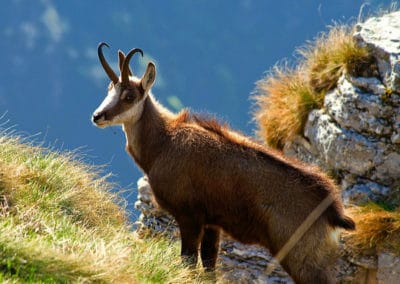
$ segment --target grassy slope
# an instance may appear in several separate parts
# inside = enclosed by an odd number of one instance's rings
[[[181,267],[177,244],[161,239],[149,239],[141,240],[130,230],[125,211],[116,194],[110,192],[113,186],[97,173],[95,169],[80,162],[70,153],[59,154],[43,148],[21,143],[20,139],[0,133],[0,282],[36,282],[43,283],[92,282],[137,283],[196,282],[199,275]]]

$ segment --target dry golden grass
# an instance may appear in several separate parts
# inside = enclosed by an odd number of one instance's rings
[[[259,128],[258,135],[264,138],[267,144],[271,146],[279,149],[283,147],[286,141],[291,141],[295,135],[300,134],[303,128],[306,117],[311,109],[321,107],[322,103],[322,98],[314,93],[307,82],[307,78],[300,68],[294,69],[276,66],[272,72],[264,79],[257,82],[257,96],[254,97],[256,104],[258,110],[254,113],[254,119],[258,122]]]
[[[388,210],[376,204],[369,204],[365,206],[350,207],[349,212],[354,219],[357,225],[357,230],[352,232],[347,232],[345,236],[346,244],[353,252],[361,254],[375,253],[383,250],[387,250],[400,255],[400,208],[392,210]]]
[[[317,109],[323,107],[323,100],[326,92],[336,87],[338,79],[344,71],[354,75],[373,76],[375,69],[372,58],[366,49],[357,47],[352,37],[352,28],[345,26],[334,26],[326,33],[321,33],[314,41],[299,49],[300,58],[297,67],[291,68],[284,66],[275,66],[272,71],[268,73],[266,77],[257,82],[255,100],[256,109],[253,115],[258,125],[258,135],[270,146],[281,149],[286,142],[290,142],[295,135],[302,134],[305,122],[309,112],[313,109]]]
[[[357,76],[365,72],[364,76],[367,76],[376,69],[370,65],[374,65],[374,61],[367,49],[357,46],[352,37],[354,31],[353,27],[342,25],[337,25],[331,27],[327,33],[321,33],[314,41],[309,43],[304,47],[298,49],[298,53],[302,56],[304,71],[307,75],[310,85],[315,92],[326,92],[336,87],[337,82],[339,78],[344,71]]]

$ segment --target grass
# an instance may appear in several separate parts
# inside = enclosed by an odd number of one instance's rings
[[[275,66],[272,72],[265,78],[257,83],[257,91],[258,95],[255,97],[258,109],[253,116],[258,123],[259,129],[258,133],[266,142],[270,146],[281,149],[287,141],[292,141],[295,136],[300,133],[304,126],[309,111],[314,108],[318,108],[322,106],[322,96],[313,92],[308,83],[304,74],[300,68],[292,69],[286,66]]]
[[[178,244],[164,238],[139,239],[131,229],[127,217],[127,213],[118,195],[112,191],[115,186],[107,181],[107,176],[103,177],[98,170],[79,161],[74,153],[57,153],[41,147],[31,145],[16,137],[0,133],[0,281],[14,283],[84,283],[89,282],[114,283],[191,283],[200,281],[201,274],[183,267],[180,261]]]
[[[362,48],[357,46],[352,36],[354,32],[354,28],[346,25],[337,25],[331,27],[327,33],[321,33],[314,41],[299,49],[298,52],[303,59],[304,71],[308,76],[308,82],[311,88],[317,93],[322,92],[326,92],[335,88],[338,80],[341,75],[346,72],[354,76],[363,76],[368,77],[376,75],[375,70],[374,60],[366,48]]]
[[[41,147],[31,145],[18,138],[0,133],[0,282],[5,283],[190,283],[202,283],[211,280],[199,270],[190,270],[182,266],[180,261],[178,243],[159,237],[155,237],[140,239],[130,228],[123,202],[112,190],[115,186],[93,168],[79,161],[76,154],[68,153],[57,153]],[[357,224],[357,230],[346,235],[348,245],[353,251],[362,253],[368,250],[388,249],[400,254],[400,209],[393,206],[369,205],[365,207],[352,207],[352,214]]]
[[[337,25],[330,28],[328,32],[322,33],[313,41],[298,49],[297,53],[301,56],[296,67],[290,67],[286,64],[275,66],[272,71],[268,73],[266,77],[257,82],[254,99],[256,108],[253,115],[258,125],[258,135],[270,146],[280,149],[297,135],[302,135],[306,119],[310,110],[322,108],[325,93],[335,88],[340,76],[345,72],[355,76],[376,76],[376,67],[372,57],[366,48],[358,47],[352,38],[353,28],[345,25]]]
[[[388,251],[400,256],[400,207],[385,206],[385,204],[370,203],[364,206],[359,206],[348,209],[353,217],[357,225],[357,230],[352,232],[348,232],[345,234],[346,246],[351,249],[352,252],[359,254],[368,254],[375,255],[380,251]]]

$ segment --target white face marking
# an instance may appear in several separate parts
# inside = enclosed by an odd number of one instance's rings
[[[101,113],[106,111],[110,109],[115,106],[118,102],[119,101],[120,89],[120,85],[118,82],[108,93],[106,97],[100,105],[95,111],[95,113]]]
[[[118,114],[113,117],[111,117],[106,120],[104,116],[100,119],[95,122],[96,126],[103,128],[111,125],[115,125],[129,123],[134,123],[141,117],[143,110],[143,103],[145,98],[147,94],[138,102],[137,102],[128,109],[123,112]],[[105,99],[95,111],[94,114],[104,113],[117,106],[120,101],[121,85],[118,83],[110,89]]]

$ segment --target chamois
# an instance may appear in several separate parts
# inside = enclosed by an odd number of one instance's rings
[[[297,283],[329,283],[334,282],[331,270],[337,241],[337,229],[355,230],[355,222],[345,214],[335,184],[317,169],[284,157],[279,153],[258,144],[212,119],[203,118],[184,110],[177,114],[171,112],[155,100],[150,90],[156,78],[155,63],[149,62],[142,78],[133,76],[129,66],[130,59],[136,53],[144,54],[141,49],[135,48],[125,55],[122,51],[118,51],[120,76],[116,75],[105,59],[102,49],[107,43],[100,43],[98,47],[99,59],[106,73],[111,80],[106,98],[94,112],[92,120],[95,125],[102,128],[112,125],[122,125],[126,138],[126,150],[148,177],[157,203],[175,218],[179,226],[181,238],[181,254],[183,261],[193,266],[197,263],[199,249],[203,267],[208,271],[213,271],[216,264],[221,230],[239,241],[247,244],[256,243],[268,248],[272,254],[278,255],[284,246],[286,250],[281,258],[281,264]],[[306,227],[302,226],[310,215],[315,215]],[[297,233],[297,237],[289,247],[285,246]],[[327,204],[315,214],[315,209],[321,204]],[[304,232],[295,233],[301,227]]]

